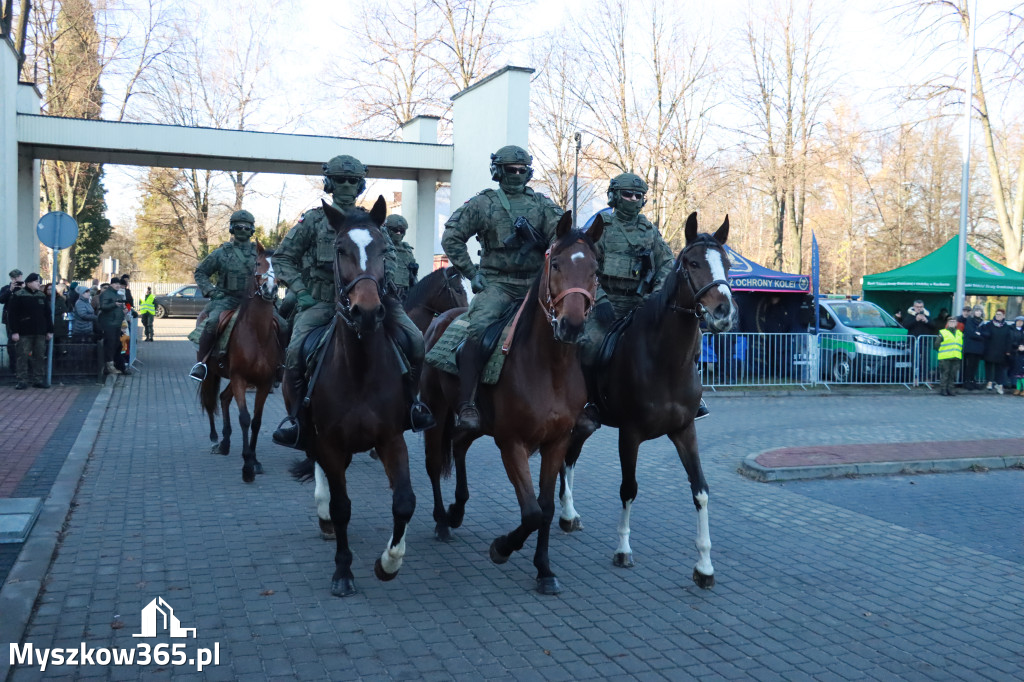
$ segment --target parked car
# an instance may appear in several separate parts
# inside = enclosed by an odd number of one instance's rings
[[[175,316],[186,317],[197,317],[209,301],[201,292],[197,285],[185,285],[167,295],[159,295],[155,297],[156,311],[156,317],[163,318]]]
[[[823,299],[819,301],[819,332],[818,345],[822,380],[840,383],[862,381],[889,381],[908,382],[912,380],[913,355],[913,339],[908,337],[907,331],[890,315],[876,304],[865,301]]]

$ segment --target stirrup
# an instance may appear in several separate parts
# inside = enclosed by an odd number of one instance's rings
[[[202,362],[198,362],[190,369],[189,377],[199,382],[203,382],[206,378],[208,372],[206,364]]]
[[[694,417],[694,421],[705,418],[705,417],[709,416],[710,412],[705,403],[702,398],[699,406]]]
[[[298,419],[289,415],[282,420],[272,435],[272,440],[277,444],[286,447],[301,449],[299,445],[301,433],[301,430]],[[290,432],[294,429],[294,435]]]
[[[601,427],[600,413],[596,404],[592,402],[588,402],[584,407],[576,422],[574,431],[577,428],[581,433],[585,432],[587,437]]]
[[[464,430],[475,431],[480,430],[480,414],[474,402],[466,402],[459,406],[455,420],[455,428]],[[476,422],[474,425],[472,421]]]
[[[418,433],[436,427],[437,423],[432,413],[427,405],[421,401],[417,399],[410,408],[410,425],[413,432]]]

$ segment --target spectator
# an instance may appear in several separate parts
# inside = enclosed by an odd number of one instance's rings
[[[79,297],[75,305],[72,326],[72,337],[76,343],[91,343],[98,337],[96,329],[98,318],[91,301],[93,291],[80,285]]]
[[[53,322],[50,312],[49,303],[42,291],[40,276],[36,273],[31,273],[24,279],[24,287],[13,296],[10,303],[9,322],[12,331],[11,340],[18,344],[17,384],[15,389],[22,390],[27,388],[30,375],[36,388],[47,388],[45,381],[45,342],[53,337]]]
[[[902,310],[896,309],[893,314],[894,319],[902,326],[903,324],[903,315]]]
[[[923,301],[918,298],[902,317],[901,323],[908,331],[908,336],[913,337],[911,341],[918,346],[919,366],[924,368],[929,366],[930,352],[926,345],[919,342],[919,337],[936,334],[936,331],[930,320],[930,313],[924,306]]]
[[[982,333],[986,340],[986,348],[984,356],[986,378],[987,384],[986,389],[990,391],[994,388],[998,394],[1002,395],[1007,384],[1007,372],[1010,359],[1010,326],[1005,323],[1005,311],[1000,309],[995,312],[994,318],[983,326]]]
[[[957,371],[961,365],[963,342],[963,334],[957,327],[956,318],[948,317],[946,328],[939,330],[939,334],[933,343],[937,353],[940,375],[941,395],[948,396],[956,395],[954,385]]]
[[[54,341],[55,345],[67,343],[69,335],[69,323],[67,317],[69,310],[67,303],[67,299],[62,295],[59,284],[58,289],[55,297],[53,297],[54,303],[53,311]],[[45,296],[48,307],[53,291],[53,284],[47,283],[43,288],[43,292]]]
[[[950,312],[946,308],[942,308],[936,318],[935,323],[935,328],[939,330],[946,328],[946,322],[950,316]]]
[[[131,291],[129,287],[130,283],[130,275],[126,273],[121,275],[121,281],[122,289],[125,293],[126,304],[134,309],[134,299]]]
[[[8,320],[9,315],[8,306],[13,295],[24,286],[23,274],[20,270],[15,268],[9,272],[10,283],[0,289],[0,305],[4,306],[2,318],[8,340],[8,360],[9,368],[12,374],[16,374],[16,343],[10,340],[12,332]]]
[[[1015,319],[1014,324],[1010,329],[1010,339],[1009,343],[1011,351],[1011,354],[1015,353],[1018,345],[1024,344],[1024,315],[1018,315]]]
[[[104,353],[107,374],[112,374],[119,371],[123,374],[129,374],[121,353],[120,337],[121,325],[125,320],[124,310],[125,300],[120,294],[120,279],[115,277],[111,281],[110,286],[101,293],[99,307],[99,321],[104,341]]]
[[[68,310],[72,312],[75,310],[75,306],[79,295],[77,282],[72,282],[66,290],[65,294]]]
[[[138,311],[141,316],[142,323],[144,328],[144,341],[150,342],[154,341],[154,335],[153,322],[156,310],[155,305],[155,296],[152,292],[152,287],[147,287],[145,296],[141,300]]]
[[[964,367],[963,382],[965,390],[977,390],[979,386],[977,380],[979,364],[985,353],[986,346],[982,328],[984,324],[984,308],[980,304],[973,307],[972,314],[964,321],[963,337],[963,363]]]
[[[1012,395],[1020,396],[1024,396],[1024,338],[1015,348],[1012,357],[1011,375],[1015,382],[1015,388]],[[1024,321],[1024,317],[1018,317],[1017,320]]]
[[[970,305],[964,305],[962,311],[961,315],[956,318],[958,323],[958,329],[964,332],[964,327],[967,320],[971,317],[972,313],[972,309]]]
[[[100,303],[103,293],[110,288],[110,284],[105,282],[97,288],[93,287],[93,294],[92,303],[95,311],[99,314],[99,309]]]

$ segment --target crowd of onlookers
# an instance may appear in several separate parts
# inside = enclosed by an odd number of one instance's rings
[[[33,272],[25,277],[20,269],[9,272],[10,283],[0,289],[0,303],[3,307],[2,320],[8,336],[8,360],[10,369],[17,377],[16,389],[24,389],[30,385],[45,389],[46,356],[50,338],[54,343],[54,354],[67,353],[68,344],[93,344],[103,341],[105,372],[129,374],[128,359],[130,320],[138,316],[130,286],[130,276],[126,274],[101,284],[94,278],[90,284],[62,281],[57,284],[55,296],[52,282],[43,284],[39,274]],[[147,327],[147,340],[152,340],[151,318]],[[54,304],[52,317],[50,313],[51,296]]]
[[[1012,390],[1014,395],[1024,395],[1024,315],[1019,315],[1011,322],[1006,319],[1005,309],[997,309],[992,319],[985,320],[985,308],[980,305],[964,305],[961,315],[956,317],[956,326],[963,334],[961,377],[963,386],[966,390],[988,390],[1002,394],[1007,389]],[[918,299],[906,312],[897,311],[896,317],[912,336],[933,335],[946,328],[950,315],[944,308],[932,323],[931,314]]]

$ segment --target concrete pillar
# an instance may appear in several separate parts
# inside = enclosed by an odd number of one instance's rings
[[[39,258],[39,243],[35,228],[38,221],[41,202],[40,161],[24,150],[20,148],[18,158],[17,210],[18,258],[21,263],[37,263]],[[17,113],[38,115],[41,111],[41,95],[35,85],[22,83],[18,85]]]
[[[453,212],[467,200],[485,188],[497,186],[490,176],[490,155],[502,146],[513,144],[528,149],[530,89],[530,77],[534,70],[530,68],[506,66],[453,96],[453,130],[454,160],[451,178],[451,211]],[[467,244],[470,256],[477,263],[479,246],[474,237]]]
[[[19,168],[16,122],[18,95],[18,80],[17,55],[10,43],[0,39],[0,285],[8,283],[7,273],[16,266],[27,272],[25,263],[21,261],[21,251],[18,247],[18,220]]]
[[[421,277],[432,272],[435,237],[437,231],[436,220],[436,184],[438,180],[438,173],[434,171],[419,171],[416,181],[402,181],[402,214],[410,224],[406,240],[413,246]],[[436,144],[439,118],[430,116],[418,116],[402,125],[402,137],[404,142]]]

